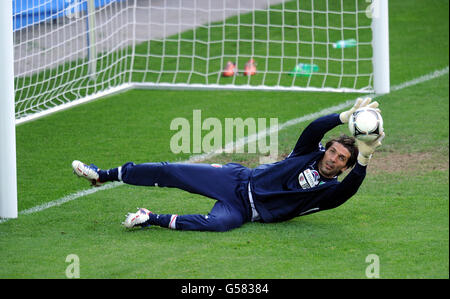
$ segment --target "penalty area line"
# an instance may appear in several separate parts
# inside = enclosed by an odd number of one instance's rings
[[[350,106],[354,103],[355,99],[353,99],[331,107],[290,120],[278,125],[277,128],[270,128],[262,132],[256,133],[226,145],[223,149],[213,151],[203,154],[192,156],[186,161],[179,163],[186,163],[201,162],[234,148],[243,146],[248,143],[261,139],[274,132],[273,130],[279,131],[300,123],[318,118],[318,117],[337,112]],[[121,182],[112,182],[99,187],[94,187],[90,189],[79,191],[56,200],[24,210],[19,212],[18,215],[27,215],[43,211],[52,207],[59,206],[63,204],[97,192],[114,188],[124,184]],[[398,91],[408,87],[413,86],[439,77],[449,73],[449,66],[442,69],[434,71],[430,73],[391,87],[391,91]],[[9,218],[0,219],[0,223],[8,222]],[[378,95],[372,94],[368,97],[376,98]]]

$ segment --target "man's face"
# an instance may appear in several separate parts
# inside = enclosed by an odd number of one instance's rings
[[[334,142],[326,151],[322,159],[318,162],[319,173],[323,176],[327,178],[332,178],[339,174],[340,172],[344,172],[347,168],[346,164],[351,155],[348,149],[344,146],[338,142]]]

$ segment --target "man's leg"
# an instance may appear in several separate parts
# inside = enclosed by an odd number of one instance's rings
[[[174,229],[187,230],[218,231],[226,231],[240,226],[250,219],[249,210],[246,202],[239,193],[237,189],[245,187],[250,170],[245,167],[235,164],[219,165],[211,164],[166,163],[168,162],[136,164],[129,162],[118,168],[99,172],[101,182],[109,180],[120,180],[128,184],[144,186],[154,186],[178,188],[190,192],[216,199],[217,201],[210,213],[206,215],[197,214],[189,215],[163,214],[159,215],[150,213],[149,218],[145,224],[152,224]]]
[[[141,226],[156,225],[166,228],[181,230],[208,231],[214,231],[221,232],[230,230],[239,227],[243,224],[248,221],[248,217],[245,210],[244,212],[239,206],[234,206],[231,204],[220,201],[217,201],[211,211],[207,215],[197,214],[186,215],[166,214],[159,214],[148,213],[148,220],[142,223]]]
[[[212,164],[180,163],[167,163],[169,162],[136,164],[129,162],[118,169],[118,179],[127,184],[143,186],[154,186],[176,188],[209,197],[218,200],[222,198],[236,197],[235,188],[243,180],[248,179],[248,173],[251,171],[243,166],[235,164],[220,165]],[[100,180],[103,178],[100,173]]]

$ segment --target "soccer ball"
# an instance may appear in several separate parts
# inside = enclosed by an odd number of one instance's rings
[[[360,108],[351,115],[348,123],[350,132],[354,137],[360,140],[365,142],[369,142],[373,141],[380,136],[383,132],[383,120],[380,113],[376,110],[372,108]]]

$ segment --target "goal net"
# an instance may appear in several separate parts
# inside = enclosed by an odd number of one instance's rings
[[[291,1],[275,0],[13,0],[14,69],[16,124],[99,97],[128,88],[218,88],[272,90],[300,90],[374,93],[375,67],[374,59],[379,51],[375,49],[373,14],[378,12],[371,0],[305,0]],[[224,76],[224,71],[230,64],[235,67],[231,75]],[[252,72],[246,72],[246,65],[254,67]]]

